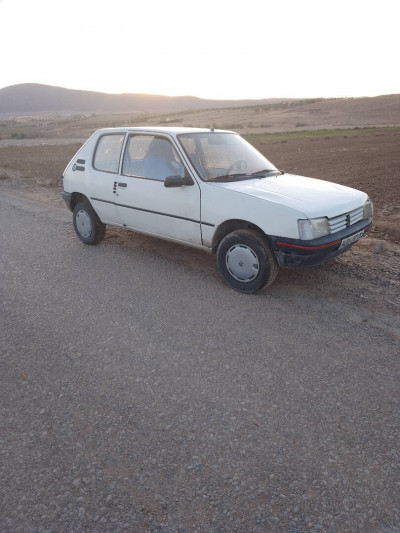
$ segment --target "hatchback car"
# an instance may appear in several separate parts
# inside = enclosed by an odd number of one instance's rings
[[[63,175],[63,198],[73,214],[73,225],[79,239],[86,244],[97,244],[104,238],[106,225],[118,226],[204,249],[216,254],[218,267],[226,282],[237,291],[254,293],[273,283],[279,267],[300,267],[318,265],[348,250],[370,228],[373,211],[371,202],[366,193],[334,183],[285,173],[277,168],[237,133],[213,129],[124,127],[100,129],[91,136],[71,160]]]

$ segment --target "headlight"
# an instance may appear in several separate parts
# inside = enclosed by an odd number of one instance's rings
[[[363,207],[363,219],[372,219],[373,215],[373,205],[369,198],[364,204]]]
[[[325,216],[324,218],[306,219],[302,219],[298,220],[298,226],[300,239],[309,240],[321,237],[329,234],[330,232],[328,220]]]

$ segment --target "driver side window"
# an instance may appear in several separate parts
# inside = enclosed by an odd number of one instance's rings
[[[139,135],[130,136],[127,143],[124,156],[122,173],[127,176],[163,181],[168,176],[185,176],[184,167],[173,145],[165,138],[152,135]]]

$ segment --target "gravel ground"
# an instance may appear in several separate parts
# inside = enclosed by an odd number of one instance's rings
[[[399,254],[395,246],[376,255],[374,239],[367,239],[329,265],[310,270],[281,272],[276,283],[266,292],[252,297],[229,290],[217,273],[213,255],[114,229],[99,247],[83,246],[73,234],[70,214],[49,191],[22,189],[8,181],[0,181],[0,324],[1,346],[0,371],[0,528],[2,532],[118,531],[141,532],[365,532],[394,533],[400,531],[399,420]]]

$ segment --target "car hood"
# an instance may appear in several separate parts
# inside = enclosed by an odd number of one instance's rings
[[[322,216],[333,217],[360,207],[368,198],[367,194],[345,186],[334,183],[312,178],[290,174],[284,174],[276,176],[270,176],[260,179],[255,179],[224,183],[212,183],[218,186],[287,206],[304,213],[309,217],[315,217]]]

